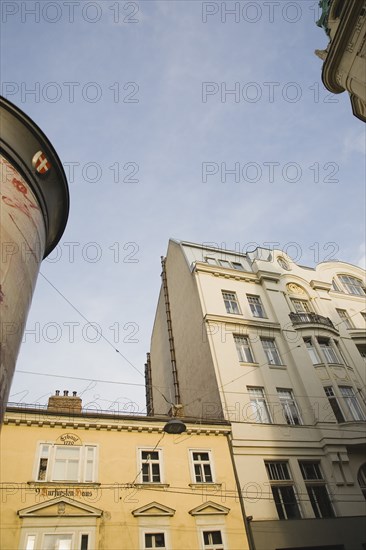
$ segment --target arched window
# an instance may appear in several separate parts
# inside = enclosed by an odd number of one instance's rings
[[[339,275],[338,277],[342,284],[345,290],[348,294],[365,296],[365,291],[364,286],[362,280],[359,279],[355,277],[348,275]]]
[[[360,468],[358,474],[358,482],[365,499],[366,499],[366,463],[364,463]]]

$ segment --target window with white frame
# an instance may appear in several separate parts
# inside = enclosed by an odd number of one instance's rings
[[[272,492],[279,519],[297,519],[301,518],[300,509],[297,500],[294,486],[288,464],[286,461],[271,461],[265,463],[268,477],[270,481]]]
[[[282,406],[285,419],[288,425],[301,425],[302,422],[298,408],[294,398],[292,390],[288,389],[281,389],[277,388],[278,395]]]
[[[363,318],[363,319],[365,322],[366,324],[366,312],[360,312],[360,313]]]
[[[165,534],[163,533],[145,533],[144,538],[145,550],[148,549],[156,549],[154,548],[166,549],[165,538]]]
[[[217,260],[214,258],[210,257],[206,257],[205,260],[208,264],[213,265],[217,265]]]
[[[332,290],[336,292],[340,292],[340,289],[335,279],[333,277],[332,284]]]
[[[220,266],[228,268],[231,268],[231,265],[229,261],[220,259],[219,262]]]
[[[321,470],[319,461],[299,461],[300,468],[306,487],[313,510],[314,514],[316,518],[329,518],[334,517],[334,512],[324,479]]]
[[[252,411],[252,414],[250,414],[249,419],[257,423],[271,423],[271,419],[263,388],[261,387],[247,387],[248,392]]]
[[[352,386],[339,386],[339,389],[342,396],[353,419],[357,421],[365,420],[365,416],[363,411],[359,403],[358,399]]]
[[[243,265],[239,262],[231,262],[233,268],[240,271],[244,271],[244,269]]]
[[[365,291],[364,286],[362,280],[359,279],[355,277],[348,275],[338,275],[339,279],[343,285],[343,286],[348,294],[364,296],[365,295]]]
[[[291,301],[295,310],[296,313],[310,313],[311,311],[309,303],[307,300],[291,299]]]
[[[203,537],[204,549],[207,550],[224,550],[224,547],[222,538],[222,534],[220,530],[215,530],[211,531],[203,531]]]
[[[333,346],[332,345],[330,340],[326,338],[318,338],[318,343],[326,360],[326,362],[336,364],[341,364],[341,363]]]
[[[224,301],[227,313],[234,314],[240,314],[240,310],[236,294],[237,293],[231,292],[222,291],[222,294]]]
[[[210,453],[210,451],[191,450],[191,456],[193,468],[194,475],[194,479],[195,483],[212,483],[213,481],[212,463]]]
[[[143,483],[161,483],[161,463],[160,450],[140,450],[140,461],[141,479]]]
[[[250,345],[248,336],[234,335],[234,339],[238,355],[239,361],[242,362],[253,363],[254,360]]]
[[[346,310],[340,309],[338,309],[336,310],[345,328],[350,329],[354,328],[353,324]]]
[[[247,299],[253,316],[259,318],[265,318],[266,314],[261,300],[259,296],[257,295],[253,295],[247,294]]]
[[[359,344],[361,345],[356,345],[357,348],[361,356],[361,357],[366,358],[366,345],[364,344]]]
[[[262,345],[267,358],[268,364],[273,365],[281,365],[282,361],[274,339],[268,338],[261,338]]]
[[[84,532],[82,528],[74,531],[58,527],[51,529],[44,528],[26,529],[33,534],[23,534],[21,538],[21,544],[20,548],[23,550],[37,550],[41,548],[44,550],[92,550],[94,547],[94,535],[92,535],[91,528],[87,528],[88,533]],[[47,531],[52,531],[51,533]]]
[[[305,344],[313,365],[316,365],[321,363],[321,361],[314,345],[311,338],[307,338],[305,339],[304,340]]]
[[[336,396],[334,392],[333,387],[329,386],[325,387],[324,386],[324,390],[336,419],[339,423],[345,422],[345,419],[342,411]]]
[[[96,465],[97,459],[97,447],[93,445],[75,446],[59,445],[43,443],[40,445],[35,477],[37,481],[59,481],[82,482],[95,482],[97,479]]]

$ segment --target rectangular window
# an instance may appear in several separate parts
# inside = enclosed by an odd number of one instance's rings
[[[229,268],[231,268],[230,262],[226,260],[219,260],[219,264],[224,267]]]
[[[224,550],[221,531],[217,530],[213,531],[203,531],[204,549],[207,550]]]
[[[164,549],[166,548],[165,543],[165,537],[164,533],[145,533],[145,549],[153,549],[157,548]]]
[[[273,496],[279,519],[297,519],[301,518],[300,510],[298,505],[292,480],[287,462],[283,461],[277,461],[273,462],[265,462],[267,473],[271,484],[271,488]]]
[[[365,322],[366,324],[366,312],[360,312],[362,317],[363,317],[363,319]]]
[[[253,316],[259,318],[265,318],[266,316],[264,308],[261,301],[260,297],[256,295],[249,295],[247,294],[248,303],[249,303],[251,311]]]
[[[333,387],[329,386],[331,387],[324,387],[324,389],[325,393],[328,398],[331,407],[334,414],[338,423],[346,422],[345,421],[343,414],[337,399],[334,393]]]
[[[336,364],[340,364],[340,361],[337,355],[335,350],[332,346],[329,339],[318,338],[318,342],[321,349],[326,360],[326,362]]]
[[[259,387],[247,387],[249,395],[252,410],[252,414],[248,417],[255,422],[260,423],[271,423],[271,419],[269,413],[268,407],[266,401],[263,388]]]
[[[299,461],[300,468],[307,490],[312,507],[316,518],[329,518],[334,517],[334,512],[321,471],[319,462]]]
[[[222,294],[224,301],[227,313],[234,314],[240,314],[240,312],[236,294],[235,293],[222,291]]]
[[[366,358],[366,345],[364,344],[359,344],[361,345],[356,345],[357,348],[361,356],[361,357]]]
[[[345,328],[350,329],[354,328],[354,327],[348,314],[346,310],[340,309],[338,309],[336,310]]]
[[[291,301],[294,307],[296,313],[310,313],[311,311],[308,301],[305,300],[291,299]]]
[[[59,481],[82,482],[96,482],[96,477],[97,447],[89,445],[83,446],[51,445],[49,444],[41,444],[38,459],[36,481]]]
[[[157,450],[153,451],[147,450],[141,450],[141,461],[142,483],[161,483],[160,466],[160,452]]]
[[[286,389],[277,389],[278,394],[280,401],[282,405],[284,416],[287,424],[297,425],[301,425],[302,421],[300,415],[297,405],[294,399],[292,390]]]
[[[262,338],[261,339],[262,345],[264,350],[267,357],[268,364],[273,365],[281,365],[282,363],[276,344],[274,339]]]
[[[209,451],[191,451],[192,460],[194,472],[194,478],[196,483],[213,483],[213,478]]]
[[[315,347],[314,346],[310,337],[309,339],[304,339],[305,344],[313,365],[316,365],[321,363],[321,361]]]
[[[47,550],[72,550],[72,542],[73,536],[72,534],[62,535],[46,534],[44,536],[42,549]]]
[[[253,355],[250,346],[248,336],[234,335],[234,339],[238,355],[239,361],[242,362],[253,363],[254,361]]]
[[[244,269],[243,265],[239,262],[230,262],[232,263],[232,267],[237,270],[244,271]]]
[[[357,421],[365,420],[365,416],[359,403],[354,391],[353,387],[345,386],[339,386],[339,389],[344,400],[353,419]]]

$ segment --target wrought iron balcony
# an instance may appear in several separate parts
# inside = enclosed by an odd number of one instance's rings
[[[334,330],[338,330],[336,328],[330,319],[321,315],[316,314],[312,312],[303,312],[301,313],[290,313],[289,316],[293,325],[314,324],[318,324],[328,326]]]

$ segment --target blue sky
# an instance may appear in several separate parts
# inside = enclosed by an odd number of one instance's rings
[[[321,61],[313,50],[326,48],[327,36],[315,23],[318,15],[317,2],[306,0],[294,2],[240,2],[158,1],[34,2],[2,2],[2,92],[37,123],[53,143],[69,177],[71,208],[67,228],[57,250],[42,264],[11,391],[10,400],[45,403],[55,389],[78,390],[86,406],[144,412],[143,368],[149,344],[160,284],[160,256],[165,254],[169,237],[196,242],[214,242],[231,249],[276,242],[306,266],[334,258],[361,265],[365,259],[364,125],[353,116],[347,94],[332,96],[321,84]],[[96,323],[103,334],[98,336],[88,322]],[[236,16],[224,12],[238,6]]]

